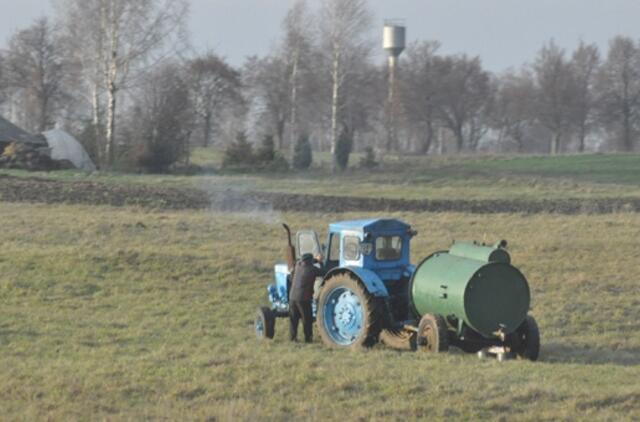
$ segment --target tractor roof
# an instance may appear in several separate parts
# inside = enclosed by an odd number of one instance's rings
[[[329,225],[330,232],[339,232],[345,230],[365,231],[369,232],[384,231],[397,231],[406,230],[410,228],[408,224],[396,219],[363,219],[361,220],[353,220],[338,222]]]

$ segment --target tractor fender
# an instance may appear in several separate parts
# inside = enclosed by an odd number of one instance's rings
[[[330,278],[334,275],[341,273],[345,273],[350,274],[361,281],[364,286],[370,294],[376,297],[388,297],[389,294],[383,282],[376,273],[370,270],[359,267],[350,266],[348,267],[338,267],[333,269],[325,275],[322,285]]]

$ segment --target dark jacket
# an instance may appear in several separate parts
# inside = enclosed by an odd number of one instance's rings
[[[290,301],[312,301],[314,290],[314,285],[316,278],[324,275],[324,271],[321,270],[314,266],[312,262],[305,262],[301,261],[297,263],[294,273],[294,276],[291,288],[290,297]]]

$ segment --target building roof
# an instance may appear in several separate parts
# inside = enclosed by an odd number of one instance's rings
[[[408,224],[396,219],[388,219],[381,218],[377,219],[366,219],[337,222],[330,225],[330,232],[336,232],[344,230],[365,231],[395,231],[406,230],[410,228]]]
[[[18,127],[7,120],[0,116],[0,144],[6,144],[14,142],[18,142],[30,144],[36,146],[42,146],[46,147],[47,145],[46,139],[40,135],[33,135]]]

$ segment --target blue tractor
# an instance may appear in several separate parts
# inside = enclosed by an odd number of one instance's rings
[[[449,250],[434,253],[415,266],[410,263],[410,241],[417,233],[407,223],[394,219],[367,219],[330,223],[326,245],[321,245],[315,231],[298,231],[293,241],[289,227],[284,225],[288,235],[287,262],[275,265],[275,280],[267,288],[271,306],[259,308],[255,322],[256,333],[259,339],[274,338],[276,317],[288,317],[289,290],[296,259],[306,253],[322,256],[326,275],[316,281],[313,308],[317,329],[323,342],[329,347],[342,348],[369,347],[380,341],[390,346],[440,352],[448,350],[450,344],[469,352],[500,349],[501,353],[537,360],[539,349],[539,333],[534,318],[529,316],[530,292],[526,279],[510,262],[504,241],[491,245],[457,241]]]

